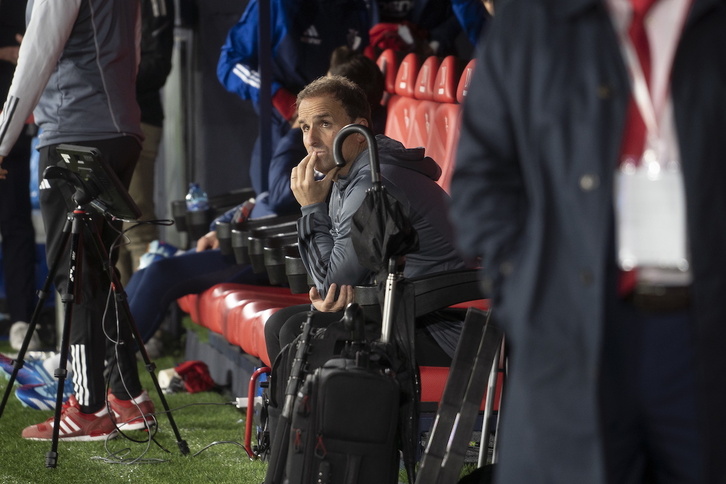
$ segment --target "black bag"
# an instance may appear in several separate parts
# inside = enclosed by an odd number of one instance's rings
[[[270,380],[269,417],[270,435],[279,438],[278,423],[288,429],[284,450],[273,452],[266,482],[275,484],[313,482],[376,484],[396,483],[398,476],[398,419],[401,395],[398,380],[390,369],[392,363],[387,353],[380,346],[369,341],[380,334],[379,324],[367,324],[361,308],[355,304],[347,309],[342,320],[333,323],[324,328],[311,328],[282,350],[275,360]],[[302,345],[305,360],[303,374],[298,377],[304,381],[297,394],[291,414],[284,422],[280,422],[283,405],[294,362],[299,359]],[[315,417],[318,410],[324,412],[324,418]],[[272,440],[273,449],[281,444]],[[319,445],[324,445],[327,451],[321,452]]]
[[[358,352],[356,360],[343,358],[332,359],[306,378],[295,402],[292,418],[286,468],[286,483],[293,484],[321,483],[338,484],[394,484],[398,482],[399,457],[397,442],[397,425],[400,397],[399,387],[395,378],[376,363],[369,360],[366,350]]]

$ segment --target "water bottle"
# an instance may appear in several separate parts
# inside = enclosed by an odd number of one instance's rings
[[[186,224],[188,232],[192,240],[197,240],[209,231],[209,225],[211,221],[211,216],[207,194],[202,189],[198,183],[190,183],[188,192],[185,198],[187,210],[185,217]]]
[[[187,209],[189,211],[205,211],[209,208],[208,197],[207,195],[197,182],[189,183],[189,190],[185,198]]]

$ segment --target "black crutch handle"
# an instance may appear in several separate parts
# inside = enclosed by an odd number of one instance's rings
[[[343,157],[342,148],[344,140],[351,134],[355,133],[362,134],[365,138],[368,144],[369,158],[372,181],[374,185],[380,184],[380,169],[379,165],[377,143],[375,137],[369,128],[360,124],[349,124],[341,129],[337,134],[333,143],[333,149],[335,162],[337,166],[341,167],[345,165],[346,161]]]

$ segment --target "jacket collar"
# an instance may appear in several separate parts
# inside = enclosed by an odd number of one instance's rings
[[[345,191],[350,182],[358,177],[360,171],[364,169],[368,166],[368,148],[366,148],[355,158],[351,165],[350,169],[346,175],[337,177],[335,183],[340,191]]]

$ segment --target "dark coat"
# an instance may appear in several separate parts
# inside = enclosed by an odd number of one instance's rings
[[[492,296],[496,318],[509,336],[511,372],[504,405],[501,456],[502,483],[604,483],[603,454],[597,417],[597,395],[600,355],[609,271],[613,270],[613,180],[623,133],[629,90],[628,75],[611,21],[603,0],[514,0],[500,7],[483,44],[464,111],[456,171],[452,182],[453,216],[463,251],[483,257],[485,290]],[[671,86],[685,183],[688,236],[691,244],[693,275],[693,307],[699,368],[700,415],[706,437],[707,482],[726,482],[726,226],[726,0],[694,0],[675,58]]]

